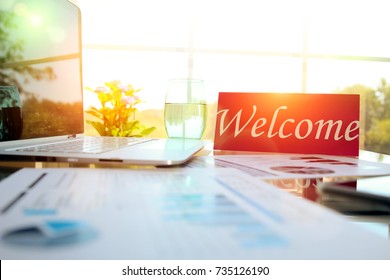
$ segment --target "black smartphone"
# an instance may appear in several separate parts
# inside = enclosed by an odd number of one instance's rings
[[[321,183],[316,187],[319,195],[319,202],[326,206],[346,214],[377,215],[390,215],[390,176],[377,176],[379,177],[359,178],[355,180],[332,182],[325,182]]]

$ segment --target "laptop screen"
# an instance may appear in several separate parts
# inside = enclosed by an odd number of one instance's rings
[[[83,116],[81,63],[81,16],[78,8],[70,2],[65,0],[1,0],[0,7],[0,141],[75,134],[83,132],[84,123]]]

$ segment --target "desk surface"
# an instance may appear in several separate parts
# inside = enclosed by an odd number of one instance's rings
[[[267,180],[267,182],[289,193],[313,202],[320,203],[318,199],[318,194],[316,191],[316,184],[324,179],[323,177],[319,178],[303,178],[293,179]],[[119,166],[105,165],[86,165],[62,163],[29,163],[9,162],[11,163],[0,162],[0,179],[3,179],[16,171],[24,167],[37,168],[64,168],[75,167],[102,168],[109,169],[118,168]],[[389,238],[390,234],[390,216],[386,215],[375,216],[373,215],[349,215],[348,218],[352,223],[361,225],[361,226],[374,232],[378,235],[384,237]],[[194,161],[189,162],[189,166],[203,164],[207,166],[209,160],[213,159],[213,151],[205,149],[198,154]],[[362,151],[360,158],[361,159],[377,162],[390,162],[388,157],[389,156]],[[121,169],[129,168],[139,170],[148,169],[151,167],[120,166]],[[158,170],[171,170],[171,168],[158,168]],[[386,182],[390,183],[390,177],[388,177]],[[338,178],[341,180],[350,179],[348,178]],[[238,154],[229,152],[229,154]],[[241,155],[245,153],[237,153]]]
[[[118,165],[67,163],[45,162],[0,162],[0,181],[22,168],[98,168],[145,169],[156,168],[149,166],[134,166]],[[319,196],[316,190],[316,185],[323,181],[324,177],[313,178],[312,176],[309,178],[294,178],[275,180],[267,180],[267,182],[285,191],[314,202],[320,203]],[[214,151],[211,145],[208,145],[202,150],[198,152],[195,156],[196,159],[207,157],[211,158],[215,155],[261,155],[261,153],[225,151]],[[386,163],[390,164],[390,155],[386,155],[367,151],[360,151],[359,159],[373,162]],[[354,216],[353,219],[362,220],[384,221],[390,224],[390,217],[382,215],[379,217],[369,216]],[[338,178],[336,177],[331,180],[356,180],[356,177],[344,177]],[[382,184],[390,184],[390,178],[383,177]],[[207,166],[207,159],[205,162],[201,163],[202,167]],[[383,233],[390,236],[390,227],[389,232]],[[198,161],[195,165],[199,165]],[[192,161],[188,164],[191,165]]]

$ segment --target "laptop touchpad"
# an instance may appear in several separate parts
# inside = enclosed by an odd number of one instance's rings
[[[173,150],[186,150],[192,148],[201,142],[199,141],[201,140],[181,139],[164,139],[164,141],[151,141],[139,146],[139,149],[154,150],[166,150],[164,151]]]

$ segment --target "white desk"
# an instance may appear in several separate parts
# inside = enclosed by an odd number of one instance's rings
[[[102,240],[97,244],[87,243],[81,247],[65,247],[52,256],[50,250],[56,252],[56,248],[38,250],[36,254],[27,254],[31,249],[18,246],[12,248],[5,244],[1,245],[10,250],[3,258],[22,256],[29,258],[81,258],[115,259],[152,258],[180,258],[187,259],[197,258],[238,259],[265,258],[264,251],[268,258],[314,258],[353,258],[354,253],[343,250],[338,252],[336,248],[341,241],[352,244],[357,240],[366,240],[359,243],[360,252],[367,252],[367,258],[375,258],[375,250],[370,249],[371,244],[365,242],[372,238],[384,241],[389,235],[389,217],[349,217],[349,221],[362,224],[366,228],[375,229],[375,234],[361,233],[347,228],[344,233],[345,219],[338,215],[331,224],[326,223],[329,211],[324,211],[323,207],[315,207],[312,214],[319,218],[314,229],[312,222],[307,227],[299,209],[305,209],[310,202],[305,202],[304,206],[294,204],[302,202],[289,195],[279,197],[278,193],[291,192],[305,200],[314,201],[314,188],[306,182],[316,182],[314,178],[296,180],[290,179],[287,186],[273,179],[273,185],[285,191],[283,192],[272,187],[265,194],[271,196],[265,199],[264,195],[257,196],[262,201],[259,205],[253,198],[253,193],[243,195],[231,186],[235,181],[223,181],[232,174],[227,173],[210,176],[211,167],[197,173],[191,173],[190,168],[179,168],[122,167],[118,169],[111,166],[78,166],[67,164],[51,164],[33,163],[29,165],[40,172],[42,167],[53,167],[61,172],[80,173],[78,179],[84,186],[92,188],[102,182],[96,178],[106,172],[108,177],[103,177],[109,185],[131,187],[134,179],[144,171],[156,172],[161,179],[150,181],[149,177],[138,182],[139,191],[122,189],[124,196],[115,191],[107,196],[113,195],[121,201],[123,207],[129,206],[128,212],[113,216],[111,212],[102,212],[98,215],[86,216],[81,212],[76,216],[84,217],[93,224],[101,225],[102,219],[106,219],[109,225],[106,232],[101,232]],[[207,157],[197,157],[190,165],[212,166],[213,157],[209,156],[210,151],[206,150],[199,154]],[[285,214],[291,215],[294,211],[296,218],[295,222],[290,221],[287,226],[278,220]],[[248,211],[264,222],[267,226],[256,224],[241,209]],[[279,210],[277,214],[269,211],[273,206],[272,194],[276,195]],[[259,182],[254,178],[246,178],[245,186],[255,186]],[[390,243],[375,241],[374,248],[386,248]],[[268,239],[257,239],[258,234],[264,230],[268,233]],[[99,192],[90,190],[91,195],[102,194],[105,184],[99,186]],[[294,238],[306,234],[309,238],[295,243]],[[15,169],[22,167],[19,163],[2,164]],[[274,246],[275,252],[268,247],[263,247],[259,252],[253,249],[268,244]],[[290,242],[291,237],[294,249],[281,248]],[[173,178],[180,178],[182,186],[178,187]],[[152,243],[157,249],[152,252],[148,249]],[[211,220],[203,215],[204,211],[211,215]],[[113,178],[125,178],[114,183]],[[289,234],[284,236],[284,229],[289,229]],[[117,243],[118,240],[126,240],[123,245]],[[143,207],[133,208],[140,203],[144,203]],[[332,249],[329,253],[325,250],[327,246]],[[121,222],[131,220],[130,225]],[[256,187],[251,189],[258,195]],[[188,207],[189,198],[193,199]],[[194,244],[199,244],[195,251]],[[68,167],[79,167],[73,170]],[[307,186],[303,189],[302,182]],[[382,238],[374,235],[387,236]],[[241,205],[242,200],[247,203]],[[171,240],[165,244],[166,239]],[[342,229],[343,233],[337,234]]]

